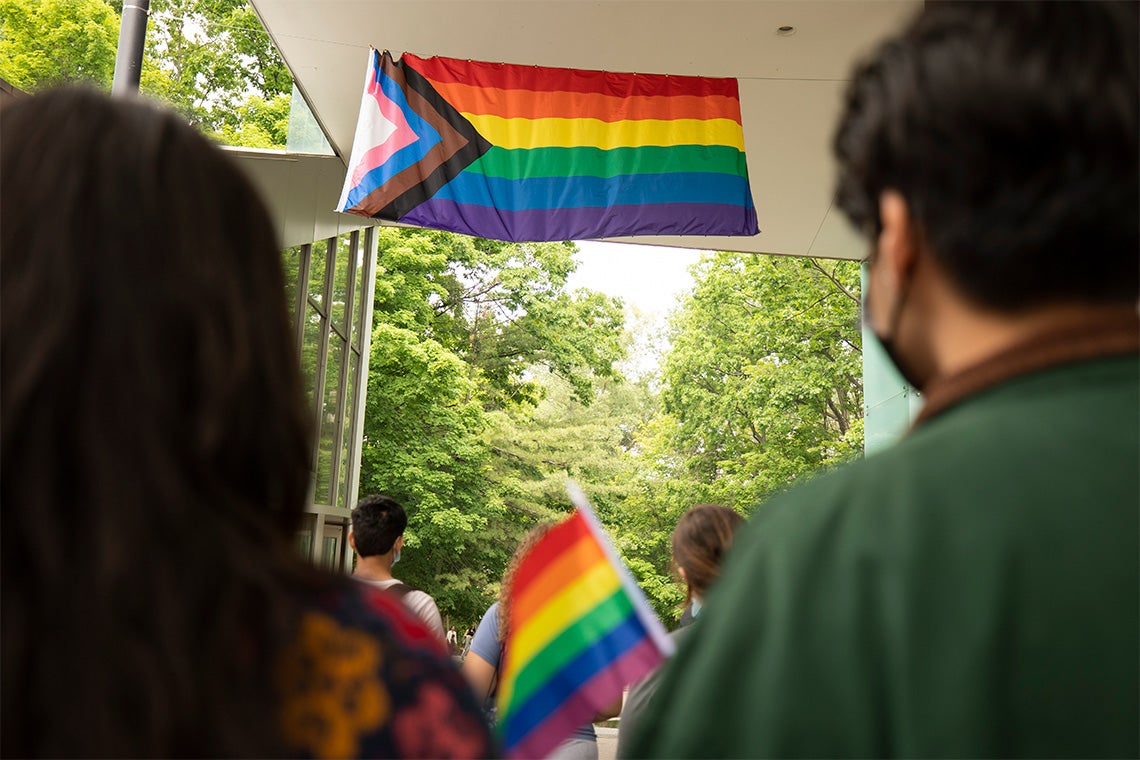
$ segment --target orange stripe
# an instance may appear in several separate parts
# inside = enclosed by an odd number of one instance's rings
[[[510,613],[512,621],[524,621],[551,600],[557,593],[596,565],[607,561],[601,548],[592,535],[586,534],[560,554],[551,562],[512,600]]]
[[[740,107],[737,99],[717,95],[705,96],[635,96],[623,97],[594,93],[551,91],[511,90],[448,82],[432,81],[433,87],[457,110],[464,113],[494,115],[509,118],[539,119],[544,118],[591,118],[609,122],[625,120],[730,119],[740,124]]]

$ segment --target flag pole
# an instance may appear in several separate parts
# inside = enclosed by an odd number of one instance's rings
[[[664,657],[671,657],[675,651],[675,645],[657,616],[648,603],[643,592],[610,540],[607,532],[594,511],[585,494],[575,481],[568,479],[566,486],[571,502],[583,515],[613,567],[617,570],[619,577],[633,605],[634,611],[658,649]]]

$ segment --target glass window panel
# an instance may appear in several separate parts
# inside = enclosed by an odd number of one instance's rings
[[[288,152],[295,152],[326,155],[333,155],[334,152],[325,137],[322,130],[294,82],[290,103],[286,148]]]
[[[333,288],[333,298],[331,308],[331,317],[334,325],[338,326],[343,334],[347,336],[349,334],[345,325],[345,311],[347,295],[347,284],[349,264],[353,253],[351,245],[353,234],[344,234],[339,237]]]
[[[338,500],[342,507],[350,508],[354,505],[349,502],[355,496],[348,492],[348,482],[351,469],[350,455],[354,438],[352,428],[352,424],[355,418],[355,397],[356,371],[360,355],[350,350],[348,372],[348,381],[345,400],[344,415],[344,431],[340,469],[338,475],[341,486],[341,492]]]
[[[335,247],[330,247],[326,241],[321,241],[313,244],[312,249],[312,261],[310,267],[309,289],[308,294],[310,299],[324,310],[324,296],[326,265],[327,256],[335,252]]]
[[[339,569],[339,551],[340,547],[338,538],[334,536],[326,536],[323,538],[322,559],[322,564],[326,569],[334,571]]]
[[[337,398],[339,390],[339,384],[341,357],[344,343],[334,336],[330,336],[328,357],[326,365],[325,390],[320,419],[320,433],[317,464],[315,502],[322,504],[331,504],[333,476],[333,452],[339,443],[336,439],[337,417]]]
[[[285,289],[290,319],[295,325],[296,313],[296,297],[297,293],[300,267],[302,259],[302,246],[287,247],[282,253],[282,260],[285,283]]]
[[[351,335],[353,346],[354,344],[359,352],[363,346],[362,339],[369,339],[371,325],[363,325],[362,329],[358,330],[362,313],[366,289],[364,285],[364,258],[366,246],[364,242],[367,236],[362,235],[360,244],[357,249],[356,288],[356,295],[353,306],[352,325],[353,335]]]
[[[311,560],[313,556],[313,535],[315,524],[315,516],[311,514],[306,514],[303,519],[303,525],[296,535],[296,541],[297,549],[301,556],[306,560]]]
[[[320,345],[321,327],[322,318],[310,304],[306,308],[306,315],[300,357],[300,362],[311,410],[316,386]]]
[[[310,560],[312,556],[312,534],[311,530],[302,530],[297,535],[297,549],[300,555],[303,559]]]

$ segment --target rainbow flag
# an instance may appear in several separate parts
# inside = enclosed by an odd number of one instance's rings
[[[507,241],[572,240],[641,235],[755,235],[758,231],[746,164],[736,79],[615,73],[480,62],[406,54],[395,62],[390,53],[371,50],[358,124],[338,211]]]
[[[542,758],[602,709],[620,697],[624,687],[644,677],[673,652],[673,644],[614,549],[581,491],[570,483],[571,497],[577,508],[573,515],[547,533],[520,563],[510,590],[510,621],[499,688],[497,728],[508,758]]]

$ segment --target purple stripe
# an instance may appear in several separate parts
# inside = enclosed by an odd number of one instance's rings
[[[620,696],[624,687],[640,680],[661,663],[663,659],[653,640],[645,638],[608,667],[594,676],[531,731],[516,746],[506,748],[508,758],[542,758],[573,733],[576,728],[590,721],[595,714]]]
[[[580,240],[597,238],[642,235],[705,235],[750,236],[758,233],[755,208],[733,205],[690,203],[509,211],[458,203],[440,198],[431,198],[413,209],[398,221],[480,237],[513,242]]]

